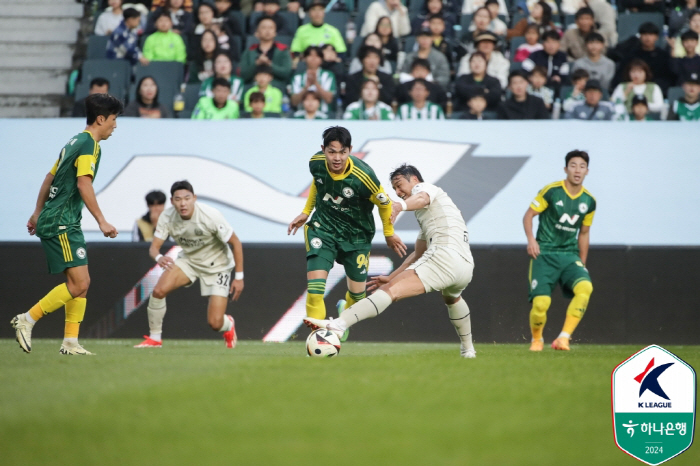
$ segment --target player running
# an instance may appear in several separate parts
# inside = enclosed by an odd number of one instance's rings
[[[546,186],[538,194],[531,204],[523,219],[523,223],[528,242],[527,251],[531,257],[529,277],[530,287],[529,299],[532,304],[530,315],[530,325],[532,334],[531,351],[543,351],[543,332],[547,311],[551,303],[551,292],[558,282],[565,296],[571,299],[562,331],[551,345],[554,350],[570,350],[570,338],[585,313],[593,288],[586,264],[589,247],[589,233],[596,208],[596,200],[582,185],[588,172],[589,154],[583,151],[575,150],[568,153],[565,158],[566,179]],[[536,239],[533,234],[533,217],[540,215]]]
[[[366,296],[366,279],[372,240],[375,234],[373,211],[374,205],[378,206],[387,245],[403,258],[407,248],[395,232],[391,220],[392,203],[371,167],[361,160],[351,155],[352,146],[351,135],[346,128],[335,126],[326,129],[323,134],[322,151],[312,156],[309,165],[313,179],[304,211],[289,224],[288,233],[295,234],[303,225],[307,252],[307,295],[306,306],[307,316],[322,320],[327,315],[323,299],[328,274],[336,261],[344,267],[347,278],[348,291],[344,300],[339,301],[337,306],[339,314]],[[308,223],[309,216],[315,207],[315,212]],[[346,334],[341,336],[341,341],[348,339]]]
[[[414,211],[420,227],[420,232],[416,242],[415,249],[391,275],[375,277],[370,280],[370,290],[378,288],[372,295],[348,308],[337,320],[324,320],[308,317],[303,320],[311,328],[326,328],[340,336],[349,327],[365,319],[376,317],[393,302],[406,298],[437,290],[441,291],[450,319],[458,334],[461,342],[461,356],[465,358],[476,358],[476,352],[473,346],[470,316],[470,311],[461,294],[472,279],[474,264],[469,245],[467,228],[460,211],[446,193],[438,187],[424,182],[420,173],[413,165],[403,165],[390,174],[392,186],[401,200],[394,204],[392,210],[392,223],[402,210]]]
[[[198,202],[192,186],[188,181],[178,181],[173,184],[170,191],[172,207],[167,208],[160,216],[149,251],[150,255],[164,270],[151,295],[147,309],[150,333],[136,348],[162,347],[162,326],[166,309],[166,296],[178,288],[192,285],[199,277],[201,295],[209,297],[207,316],[208,322],[212,329],[223,333],[227,348],[235,348],[237,340],[234,318],[226,313],[229,294],[232,301],[237,301],[244,287],[243,251],[241,242],[221,213],[214,208]],[[159,252],[164,242],[170,235],[182,249],[175,261]],[[231,276],[235,265],[235,277]]]
[[[41,318],[65,305],[65,322],[64,337],[59,354],[70,355],[93,355],[78,343],[79,327],[86,311],[86,297],[90,281],[86,245],[81,228],[82,208],[86,206],[95,219],[105,237],[115,238],[118,233],[116,228],[106,221],[97,202],[92,184],[101,160],[100,142],[109,138],[117,126],[116,119],[123,109],[122,103],[113,96],[106,94],[94,94],[85,98],[87,125],[84,131],[70,139],[61,151],[57,161],[42,183],[34,212],[27,223],[28,233],[39,237],[47,258],[49,274],[65,273],[67,281],[53,289],[27,312],[16,316],[11,321],[20,347],[28,354],[32,350],[31,335],[34,324]]]

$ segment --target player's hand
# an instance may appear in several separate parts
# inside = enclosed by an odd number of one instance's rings
[[[234,279],[231,284],[230,291],[231,301],[237,301],[242,292],[244,288],[244,281],[243,279],[237,280]]]
[[[527,249],[528,255],[534,259],[538,259],[537,258],[540,253],[540,249],[539,245],[535,239],[534,238],[528,241]]]
[[[38,214],[33,214],[28,221],[26,227],[27,225],[28,233],[31,235],[35,235],[38,218]]]
[[[402,205],[397,202],[392,202],[392,210],[390,218],[391,223],[394,224],[398,215],[403,211],[402,209]]]
[[[165,270],[168,270],[173,267],[174,261],[171,257],[166,256],[162,256],[157,262],[158,265]]]
[[[105,221],[104,223],[99,224],[99,227],[105,237],[114,238],[118,235],[118,231],[117,230],[114,226],[109,223]]]
[[[395,234],[395,235],[385,238],[387,245],[397,253],[400,257],[404,257],[407,252],[407,248],[399,236]]]
[[[376,276],[370,278],[367,282],[367,291],[372,292],[390,281],[389,276]]]
[[[302,227],[305,224],[309,217],[307,214],[303,213],[298,216],[289,224],[288,229],[288,235],[290,234],[295,235],[298,229]]]

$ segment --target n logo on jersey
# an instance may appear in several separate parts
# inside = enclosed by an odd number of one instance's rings
[[[559,223],[563,223],[567,222],[571,225],[575,225],[578,220],[580,216],[577,214],[572,217],[568,214],[564,213],[559,220]]]
[[[342,203],[344,199],[342,197],[338,196],[334,198],[328,193],[327,192],[323,198],[324,201],[329,201],[329,200],[338,205]]]

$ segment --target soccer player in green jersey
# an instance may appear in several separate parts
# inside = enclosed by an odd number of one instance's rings
[[[307,252],[307,279],[308,283],[306,304],[307,316],[325,320],[326,311],[323,299],[327,277],[335,261],[343,265],[347,276],[348,291],[345,298],[338,303],[338,313],[366,297],[366,282],[371,244],[375,231],[373,208],[377,204],[387,245],[402,257],[406,254],[406,246],[394,231],[391,219],[392,203],[372,169],[368,164],[350,154],[352,149],[351,135],[346,128],[335,126],[324,130],[322,151],[312,156],[309,165],[313,178],[307,202],[303,212],[289,224],[288,233],[295,234],[303,225]],[[348,338],[346,333],[342,341]]]
[[[542,351],[544,344],[542,336],[553,288],[559,283],[565,296],[571,299],[562,331],[552,344],[552,349],[568,351],[570,338],[585,313],[593,289],[586,263],[589,247],[589,233],[596,208],[596,200],[582,185],[588,172],[589,156],[585,151],[573,150],[565,156],[565,180],[546,185],[532,202],[523,219],[523,223],[528,242],[527,251],[531,258],[529,279],[530,283],[529,299],[532,304],[530,323],[532,334],[531,351]],[[537,236],[533,236],[533,217],[540,215]]]
[[[90,281],[86,245],[81,228],[82,209],[84,204],[94,217],[105,237],[114,238],[118,235],[117,229],[106,220],[99,207],[92,184],[98,170],[101,158],[99,142],[108,139],[117,127],[116,119],[123,109],[122,103],[113,96],[106,94],[94,94],[86,97],[87,126],[83,132],[71,138],[61,151],[57,161],[42,183],[34,212],[27,223],[28,233],[39,237],[46,254],[49,273],[65,273],[67,282],[55,287],[27,312],[17,315],[11,322],[16,331],[16,338],[21,348],[27,353],[31,352],[31,332],[36,321],[65,305],[65,332],[60,354],[69,355],[91,355],[78,342],[79,326],[83,319],[86,307],[86,296]]]

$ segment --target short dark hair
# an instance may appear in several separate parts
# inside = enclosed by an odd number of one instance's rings
[[[88,125],[95,123],[97,117],[100,116],[107,118],[112,115],[120,115],[123,110],[123,105],[121,101],[112,95],[97,93],[88,96],[85,100],[85,104],[87,120]]]
[[[605,39],[604,38],[600,33],[593,31],[588,34],[585,38],[585,43],[594,42],[598,42],[605,43]]]
[[[511,72],[510,73],[508,77],[508,84],[510,85],[513,78],[516,77],[520,77],[527,81],[528,77],[527,73],[523,70],[515,70]]]
[[[148,206],[155,205],[160,205],[165,204],[166,200],[166,196],[163,192],[158,190],[155,190],[148,193],[145,197],[146,202]]]
[[[381,50],[375,47],[366,45],[363,45],[358,52],[358,57],[361,62],[365,59],[368,55],[373,54],[377,55],[380,59],[382,58],[382,54]]]
[[[575,14],[575,19],[577,19],[581,17],[581,16],[588,15],[592,17],[592,18],[596,18],[592,9],[588,7],[581,7]]]
[[[339,142],[343,148],[348,148],[352,146],[352,138],[350,132],[346,128],[339,126],[333,126],[324,130],[322,137],[323,137],[323,146],[326,147],[332,142]]]
[[[321,47],[319,46],[311,45],[304,50],[303,54],[304,58],[308,57],[312,52],[316,53],[318,57],[323,58],[323,51]]]
[[[586,163],[588,166],[589,164],[589,156],[587,152],[580,150],[573,150],[566,154],[565,159],[565,166],[568,166],[568,164],[572,158],[579,157],[583,159]]]
[[[93,79],[92,79],[90,83],[89,87],[92,88],[96,86],[100,87],[106,85],[109,90],[110,82],[106,79],[101,77],[97,77]]]
[[[255,68],[255,75],[262,73],[265,73],[274,76],[273,70],[271,66],[265,65],[260,65]]]
[[[162,17],[167,17],[172,23],[172,18],[169,12],[164,9],[162,9],[162,10],[154,12],[153,21],[154,23]]]
[[[532,76],[532,75],[536,73],[547,78],[547,69],[542,66],[535,66],[532,70],[530,75]]]
[[[653,74],[650,67],[644,60],[638,59],[634,59],[629,62],[624,71],[624,77],[628,82],[631,81],[630,71],[634,68],[638,68],[642,69],[645,73],[645,82],[653,81]]]
[[[254,102],[258,102],[259,101],[265,103],[265,95],[261,92],[254,92],[250,94],[249,99],[249,104]]]
[[[263,21],[268,20],[272,21],[275,25],[277,28],[277,24],[274,19],[270,16],[266,15],[263,15],[259,17],[256,22],[256,30],[258,27]]]
[[[172,197],[176,191],[181,190],[187,190],[194,194],[194,191],[192,186],[190,182],[186,180],[180,180],[182,181],[177,181],[172,185],[170,190],[171,196]]]
[[[306,100],[307,97],[311,96],[320,102],[321,101],[321,97],[320,96],[317,92],[313,90],[307,89],[303,94],[301,100],[302,102]]]
[[[428,82],[426,79],[420,78],[415,78],[411,83],[411,87],[410,85],[411,91],[415,86],[416,84],[420,84],[424,86],[424,87],[427,91],[431,91],[430,90],[428,86]]]
[[[442,14],[438,13],[437,13],[429,16],[429,21],[433,20],[434,19],[438,19],[444,22],[445,22],[445,20]]]
[[[140,17],[141,15],[139,11],[134,8],[129,7],[129,8],[124,9],[123,14],[123,19],[126,20],[133,18]]]
[[[554,30],[549,30],[542,34],[541,38],[543,42],[547,40],[548,39],[557,40],[555,41],[560,42],[561,38],[558,32]]]
[[[394,178],[401,176],[409,180],[411,176],[416,176],[419,182],[424,182],[423,177],[415,166],[407,164],[403,164],[392,171],[389,176],[390,184]]]
[[[688,30],[684,32],[680,35],[681,41],[689,40],[693,40],[698,41],[699,37],[698,33],[692,30]]]
[[[213,79],[212,86],[212,91],[216,86],[221,86],[225,87],[229,89],[231,88],[231,84],[230,83],[227,79],[220,77]]]
[[[532,30],[536,32],[539,38],[540,34],[540,29],[538,24],[532,23],[527,25],[525,30],[524,33],[525,34],[528,32]]]
[[[428,70],[430,72],[431,68],[429,60],[421,58],[415,58],[412,63],[411,66],[411,71],[412,71],[417,67],[422,67]]]
[[[591,76],[587,70],[581,68],[577,68],[571,75],[571,79],[572,83],[577,81],[581,79],[587,79]]]
[[[488,60],[485,54],[477,50],[478,51],[474,51],[469,57],[468,60],[471,65],[471,63],[472,59],[476,57],[481,57],[487,64],[488,62]]]
[[[647,22],[642,24],[641,24],[638,30],[639,35],[640,34],[653,34],[658,36],[660,32],[660,31],[657,25],[651,22]]]

